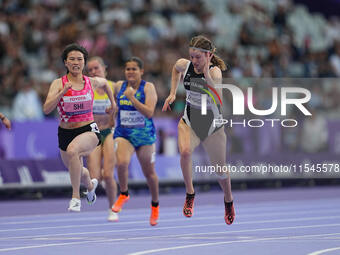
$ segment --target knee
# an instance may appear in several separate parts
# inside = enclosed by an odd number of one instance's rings
[[[129,163],[130,162],[120,161],[122,162],[117,162],[116,166],[118,170],[123,170],[128,169]]]
[[[145,174],[145,178],[149,180],[154,180],[152,181],[158,180],[158,178],[155,172],[153,171],[149,173],[147,173]]]
[[[113,180],[114,181],[113,175],[111,171],[111,173],[106,173],[104,172],[102,177],[105,182],[108,182]]]
[[[79,153],[76,147],[70,144],[67,148],[67,149],[66,151],[68,156],[71,157],[78,157]]]
[[[180,150],[180,155],[182,159],[187,159],[191,157],[191,152],[189,148],[184,148]]]

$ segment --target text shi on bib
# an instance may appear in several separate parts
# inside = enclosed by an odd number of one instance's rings
[[[64,96],[63,101],[64,99],[64,108],[63,106],[66,115],[69,116],[78,115],[87,113],[91,111],[92,99],[91,93],[89,91],[88,93],[84,95],[68,96]]]

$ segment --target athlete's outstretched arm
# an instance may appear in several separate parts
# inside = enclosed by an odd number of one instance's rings
[[[68,82],[67,83],[66,82],[64,87],[62,87],[62,84],[61,79],[55,79],[50,86],[48,94],[45,102],[43,106],[43,112],[46,114],[48,114],[52,112],[56,107],[58,103],[63,96],[67,91],[68,89],[72,87],[72,84]]]
[[[176,94],[178,86],[181,76],[182,73],[184,73],[189,61],[189,60],[182,58],[176,62],[172,69],[171,82],[171,87],[170,94],[165,101],[163,106],[162,111],[167,111],[169,108],[170,110],[170,105],[174,102],[176,98]]]
[[[154,86],[153,83],[147,82],[145,85],[144,89],[145,97],[145,104],[141,103],[138,99],[135,98],[136,89],[135,91],[132,87],[129,87],[125,90],[124,95],[131,101],[133,105],[139,112],[145,116],[145,117],[150,118],[153,116],[157,101],[157,94]]]
[[[91,83],[94,87],[94,89],[98,87],[103,88],[105,92],[108,96],[111,103],[111,107],[110,107],[113,112],[117,109],[115,101],[113,96],[113,92],[110,86],[105,78],[99,77],[93,77],[89,79],[91,79]]]

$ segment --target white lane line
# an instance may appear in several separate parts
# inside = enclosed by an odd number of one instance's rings
[[[205,237],[209,235],[229,235],[235,233],[250,233],[254,232],[280,230],[306,229],[313,228],[337,227],[340,225],[340,224],[324,224],[322,225],[311,225],[295,226],[287,227],[265,228],[252,229],[240,230],[222,231],[216,232],[207,232],[193,233],[181,234],[159,235],[147,236],[120,238],[119,241],[143,240],[152,239],[162,239],[167,238],[165,239],[174,238],[197,238],[197,236],[201,236]],[[33,240],[55,240],[57,239],[55,238],[38,238],[34,239],[30,239]],[[75,237],[70,237],[72,238],[67,238],[68,240],[75,239]],[[56,240],[62,240],[64,239],[60,238]],[[80,237],[76,238],[79,239]]]
[[[25,246],[20,247],[6,248],[0,249],[0,252],[12,251],[28,249],[41,248],[45,247],[62,246],[74,245],[79,244],[90,243],[99,242],[97,241],[80,241],[78,242],[60,243],[45,244],[41,245]],[[120,239],[116,239],[116,241],[120,241]]]
[[[340,234],[340,233],[332,233],[330,234],[307,235],[293,236],[286,236],[267,238],[263,238],[244,240],[229,241],[221,242],[208,243],[202,244],[197,244],[171,247],[158,249],[148,250],[134,253],[130,253],[130,255],[139,255],[152,253],[165,251],[172,250],[182,249],[196,247],[208,246],[224,244],[237,243],[242,243],[253,242],[264,241],[279,240],[299,238],[314,237],[319,237],[336,235]],[[57,243],[38,245],[24,246],[20,247],[4,248],[0,249],[0,252],[3,252],[21,250],[39,248],[47,247],[60,246],[65,246],[81,244],[88,243],[95,243],[99,242],[104,243],[115,242],[125,240],[123,239],[103,239],[102,241],[98,240],[85,241],[73,242],[61,243]]]
[[[272,211],[273,212],[281,212],[285,211],[288,212],[292,211],[292,204],[294,204],[294,211],[305,210],[318,210],[321,202],[323,209],[333,208],[331,209],[337,208],[336,205],[340,203],[334,203],[334,201],[340,200],[336,198],[334,199],[318,199],[314,200],[306,205],[306,201],[298,200],[287,200],[276,202],[271,201],[269,202],[259,202],[255,204],[247,203],[239,203],[237,212],[240,213],[249,211],[250,209],[254,212]],[[36,214],[30,215],[10,216],[6,216],[0,217],[0,224],[7,224],[9,220],[13,220],[29,218],[37,218],[59,216],[70,216],[70,213],[52,213],[50,214]],[[214,208],[215,210],[217,206],[223,207],[223,205],[217,204],[212,205],[198,205],[199,209],[204,212],[204,209]],[[95,213],[98,214],[104,212],[100,210],[98,211],[85,211],[81,212],[82,217],[86,215],[90,216]],[[129,208],[124,210],[124,212],[139,211],[146,211],[149,209],[141,208]],[[167,207],[163,207],[169,210],[181,208],[177,206],[171,206]],[[274,204],[275,206],[275,210],[272,210]],[[161,211],[163,208],[161,206]],[[15,224],[15,221],[12,223]]]
[[[135,240],[154,239],[167,238],[178,237],[176,238],[184,237],[197,236],[204,235],[204,236],[208,235],[212,235],[221,234],[228,235],[234,233],[247,233],[263,231],[285,230],[301,229],[316,228],[335,227],[339,227],[340,225],[340,224],[324,224],[320,225],[311,225],[293,226],[287,227],[265,228],[250,229],[240,230],[223,231],[215,232],[208,232],[192,233],[182,234],[160,235],[135,237],[121,238],[119,240],[129,241],[130,240]],[[30,240],[54,240],[57,238],[53,237],[51,238],[45,237],[47,238],[34,238]],[[78,239],[82,237],[72,237],[70,238],[64,238],[64,239],[73,239],[77,238]],[[58,238],[60,239],[58,240],[62,240],[63,238]],[[151,229],[147,229],[145,230],[149,230]]]
[[[82,232],[54,234],[35,235],[31,236],[24,236],[6,237],[0,238],[0,240],[26,239],[31,238],[38,238],[49,237],[64,236],[87,235],[110,233],[134,232],[139,231],[152,231],[161,230],[178,229],[199,228],[204,227],[221,226],[225,225],[221,222],[222,223],[204,224],[199,224],[179,226],[159,227],[138,228],[128,229],[124,229],[118,230],[118,229],[102,231]],[[274,220],[258,221],[238,222],[234,225],[243,225],[271,223],[275,223],[294,222],[299,221],[297,222],[312,220],[316,220],[340,218],[340,216],[334,216],[332,217],[326,216],[324,217],[300,218],[286,219]],[[329,226],[336,226],[340,225],[340,224],[329,224]],[[149,224],[146,220],[144,224]],[[177,218],[176,222],[180,221]],[[183,219],[184,221],[188,219]],[[230,231],[227,232],[230,233]]]
[[[159,252],[163,252],[173,250],[183,249],[200,247],[209,246],[213,246],[229,244],[236,243],[247,243],[254,242],[267,241],[280,240],[293,239],[297,239],[309,237],[319,237],[328,236],[336,234],[340,234],[340,233],[335,233],[333,234],[326,234],[310,235],[290,236],[273,237],[269,238],[263,238],[244,240],[240,240],[230,241],[218,242],[206,243],[178,246],[169,247],[165,248],[155,249],[146,250],[138,252],[129,253],[128,255],[141,255],[154,253]]]
[[[91,216],[91,217],[74,218],[58,219],[43,220],[37,221],[39,220],[3,223],[0,223],[0,225],[8,225],[31,224],[40,224],[64,222],[79,222],[83,221],[88,222],[89,220],[93,221],[97,220],[104,221],[108,224],[112,224],[119,225],[125,223],[130,224],[123,220],[133,218],[140,218],[144,219],[147,217],[143,214],[131,215],[123,215],[122,222],[106,222],[106,214],[102,216],[100,217],[95,217]],[[272,216],[280,216],[295,215],[304,214],[302,215],[311,214],[315,214],[315,212],[309,209],[308,210],[296,211],[279,212],[261,213],[263,212],[255,213],[241,214],[237,213],[237,219],[244,218],[248,217],[255,218],[259,216],[263,217]],[[175,212],[161,212],[161,218],[165,218],[168,216],[181,215],[181,211],[177,211]],[[216,217],[221,217],[221,213],[217,213],[216,211],[210,212],[206,211],[207,215],[209,212],[210,219]],[[323,210],[324,214],[336,212],[339,212],[339,209],[332,209],[330,210]],[[198,217],[198,219],[206,219],[206,217]],[[204,215],[205,212],[199,212],[200,215]],[[0,231],[7,231],[5,230],[0,230]],[[143,223],[146,221],[142,221]]]
[[[336,227],[340,226],[340,224],[324,224],[322,225],[310,225],[296,226],[286,227],[266,228],[251,229],[241,230],[233,230],[229,231],[209,232],[194,233],[169,235],[161,235],[145,237],[146,236],[140,237],[128,238],[128,240],[135,239],[151,239],[158,238],[156,239],[163,238],[170,238],[175,237],[179,238],[182,237],[186,237],[195,236],[205,235],[203,236],[212,235],[219,235],[221,234],[228,235],[232,233],[248,233],[264,231],[286,230],[301,229],[317,228],[332,227]]]
[[[317,251],[307,254],[309,255],[318,255],[326,253],[337,250],[340,250],[340,247],[333,247],[335,248],[331,248]]]
[[[7,229],[0,230],[0,233],[12,232],[23,231],[45,230],[54,229],[82,228],[84,227],[89,228],[87,227],[113,226],[107,223],[96,223],[94,224],[70,225],[43,227],[29,228]],[[325,216],[321,217],[308,217],[289,219],[276,219],[272,220],[256,221],[259,223],[270,223],[285,222],[285,220],[289,221],[312,220],[335,219],[339,219],[340,217],[340,216]],[[149,221],[143,220],[139,221],[121,222],[114,223],[116,224],[114,225],[123,225],[140,224],[144,224],[148,222]],[[194,219],[195,221],[220,219],[222,217],[218,216],[210,216],[208,217],[197,217]],[[160,224],[162,222],[171,222],[188,221],[188,219],[181,217],[183,218],[175,219],[169,219],[159,220]],[[237,222],[237,224],[256,224],[256,222],[252,221],[248,222]]]
[[[305,216],[309,213],[315,214],[310,209],[305,211],[293,211],[287,212],[265,213],[237,214],[237,219],[242,219],[248,217],[253,218],[257,218],[258,216],[265,217],[278,216],[297,215],[301,214]],[[11,225],[40,223],[41,224],[63,222],[89,221],[89,217],[84,218],[72,219],[61,219],[49,220],[35,221],[16,222],[7,223]],[[107,225],[112,224],[117,225],[128,224],[145,223],[145,220],[141,221],[136,221],[130,222],[124,220],[130,218],[136,218],[136,215],[124,215],[121,222],[113,222],[115,223],[105,221],[107,224],[102,223],[98,223],[98,225],[102,224],[103,225]],[[218,218],[222,217],[220,213],[216,214],[212,213],[209,213],[209,217],[196,217],[195,219],[201,220]],[[6,230],[7,229],[0,230],[0,232],[12,231],[19,230],[21,231],[35,229],[31,227],[27,228],[10,229]],[[326,214],[336,212],[336,213],[340,210],[336,209],[330,210],[323,210],[323,213]],[[172,216],[175,214],[169,213],[161,213],[162,218],[168,218],[165,216]],[[91,217],[90,221],[99,220],[103,221],[103,217]],[[148,218],[144,215],[137,215],[143,219]],[[181,218],[177,220],[186,220],[188,219]],[[170,220],[160,220],[163,222],[166,222]],[[179,215],[181,213],[177,212],[175,215]],[[92,225],[82,225],[84,226],[94,226]],[[45,227],[46,230],[51,227]],[[199,213],[200,215],[205,213]],[[77,227],[81,225],[76,225]],[[4,225],[6,224],[1,224]]]

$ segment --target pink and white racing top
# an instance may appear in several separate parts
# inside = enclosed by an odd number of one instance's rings
[[[83,76],[85,83],[83,90],[73,90],[71,87],[60,100],[57,106],[58,111],[60,116],[60,120],[63,122],[74,122],[93,121],[93,101],[94,95],[92,87],[90,81],[89,77]],[[68,80],[66,75],[62,77],[62,82],[63,88]]]

